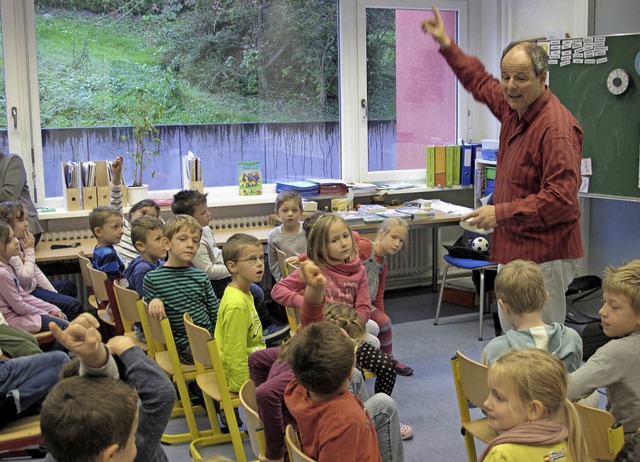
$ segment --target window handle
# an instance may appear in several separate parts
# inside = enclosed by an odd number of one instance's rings
[[[362,108],[364,109],[363,119],[365,119],[365,121],[368,117],[368,109],[367,100],[363,98],[360,103]]]
[[[14,130],[17,129],[17,109],[14,105],[11,109],[11,115],[13,119],[13,126]]]

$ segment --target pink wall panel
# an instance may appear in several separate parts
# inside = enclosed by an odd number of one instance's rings
[[[456,142],[456,78],[438,51],[438,47],[431,37],[422,32],[421,23],[427,17],[431,16],[430,12],[414,10],[396,10],[396,97],[397,143],[396,156],[398,169],[425,168],[425,146],[429,144]],[[448,34],[452,37],[456,37],[456,12],[441,12]]]

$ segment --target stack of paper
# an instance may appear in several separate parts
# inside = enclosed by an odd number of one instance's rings
[[[439,200],[433,200],[431,206],[432,210],[443,213],[458,215],[466,215],[473,211],[471,208],[465,207],[458,205],[453,204]]]
[[[303,180],[301,181],[276,181],[276,192],[280,193],[280,192],[288,190],[293,190],[298,191],[299,194],[304,197],[316,196],[319,195],[319,184],[308,181]]]
[[[96,166],[94,162],[82,162],[81,166],[82,168],[82,187],[96,187]]]
[[[78,181],[78,163],[69,161],[63,164],[64,170],[64,175],[65,185],[67,189],[75,188],[79,188]]]
[[[202,181],[202,165],[199,157],[194,154],[193,152],[189,151],[187,156],[184,156],[184,167],[187,177],[188,181]]]
[[[343,181],[334,179],[317,179],[311,178],[306,180],[315,183],[319,186],[319,195],[346,195],[349,190],[347,186]]]

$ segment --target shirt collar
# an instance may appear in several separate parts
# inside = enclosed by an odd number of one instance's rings
[[[531,124],[532,122],[539,114],[551,99],[551,93],[550,89],[546,86],[545,90],[538,99],[535,100],[525,113],[522,118],[527,124]]]

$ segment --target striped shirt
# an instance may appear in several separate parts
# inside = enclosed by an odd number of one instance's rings
[[[114,246],[116,250],[124,262],[126,269],[132,260],[133,260],[140,255],[140,254],[133,244],[131,238],[131,223],[124,216],[122,194],[122,185],[115,185],[110,183],[111,194],[110,205],[116,209],[119,213],[123,215],[123,234],[119,243]]]
[[[580,213],[578,199],[578,191],[581,180],[580,166],[583,134],[579,123],[548,88],[528,109],[521,119],[509,106],[504,97],[500,82],[488,73],[477,58],[464,54],[454,43],[441,52],[464,87],[471,92],[475,99],[485,104],[501,122],[500,140],[494,193],[493,197],[498,225],[493,233],[490,255],[491,261],[504,264],[520,257],[540,263],[561,259],[576,259],[584,255],[579,223]]]
[[[188,346],[188,340],[184,324],[183,315],[188,312],[195,324],[207,329],[213,337],[218,312],[219,304],[206,273],[194,267],[169,267],[165,265],[146,274],[144,278],[144,300],[148,303],[155,298],[159,298],[164,304],[166,314],[169,319],[178,351],[182,350]]]

